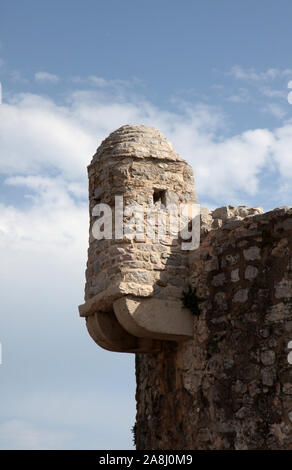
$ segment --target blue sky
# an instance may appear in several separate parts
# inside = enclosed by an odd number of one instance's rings
[[[0,203],[1,301],[0,339],[3,351],[3,362],[0,366],[1,399],[0,404],[0,448],[90,448],[123,449],[132,448],[131,428],[135,418],[134,356],[110,353],[99,349],[89,337],[77,311],[77,305],[82,303],[88,232],[86,167],[100,141],[122,124],[145,124],[159,128],[184,158],[193,165],[200,203],[211,208],[227,204],[261,205],[266,210],[291,203],[292,161],[292,106],[287,102],[288,84],[292,79],[291,42],[292,3],[288,0],[270,1],[160,0],[143,2],[128,0],[63,0],[46,2],[42,0],[2,0],[0,7],[0,81],[2,85],[2,102],[0,106]]]

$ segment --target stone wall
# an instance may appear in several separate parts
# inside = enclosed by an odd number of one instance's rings
[[[201,207],[201,244],[195,251],[182,250],[182,240],[174,236],[168,223],[168,209],[173,203],[179,207],[197,202],[192,169],[175,151],[158,130],[144,126],[123,126],[102,142],[89,166],[90,233],[86,276],[85,303],[79,307],[80,315],[85,318],[89,334],[99,346],[111,351],[136,353],[137,398],[137,418],[135,434],[138,449],[292,449],[292,208],[280,208],[264,214],[261,207],[229,206],[211,210]],[[127,211],[134,203],[165,216],[165,236],[155,239],[159,229],[155,219],[152,223],[154,239],[144,233],[142,237],[137,233],[137,220]],[[106,203],[113,213],[111,238],[99,240],[94,236],[95,223],[101,219],[94,211],[95,205]],[[121,237],[116,235],[116,197],[124,196],[122,221],[126,228]],[[183,215],[178,220],[188,226],[188,218]],[[188,304],[183,299],[183,294],[188,289]]]
[[[288,344],[292,339],[292,209],[285,208],[259,215],[253,215],[242,212],[245,218],[230,220],[222,220],[222,214],[229,212],[227,208],[222,208],[214,214],[221,214],[221,227],[213,230],[208,211],[200,248],[190,254],[190,281],[200,299],[206,299],[199,303],[200,314],[194,317],[194,338],[181,343],[164,342],[160,352],[150,355],[137,354],[136,361],[137,389],[136,395],[137,405],[136,440],[138,449],[292,449],[292,367],[287,358],[289,351]]]

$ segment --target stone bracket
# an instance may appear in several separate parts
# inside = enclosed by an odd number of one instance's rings
[[[96,310],[85,315],[83,310],[81,315],[86,317],[86,324],[89,334],[96,343],[103,348],[110,351],[136,353],[151,353],[158,352],[161,348],[161,340],[176,341],[182,341],[193,337],[193,316],[189,310],[183,307],[182,302],[177,300],[173,300],[150,298],[142,298],[131,296],[123,296],[113,302],[113,311],[104,312]]]
[[[137,337],[165,340],[182,341],[193,337],[193,316],[189,310],[183,307],[182,301],[174,300],[151,298],[141,298],[126,296],[120,298],[113,303],[113,307],[117,318],[119,322],[127,332]]]
[[[89,333],[92,338],[98,345],[104,349],[115,352],[141,353],[158,352],[161,346],[159,341],[146,338],[138,338],[128,333],[118,322],[113,312],[97,312],[94,314],[86,317],[86,325]]]

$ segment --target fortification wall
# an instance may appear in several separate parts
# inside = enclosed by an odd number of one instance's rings
[[[207,212],[200,248],[190,254],[190,281],[201,301],[198,305],[201,314],[194,316],[194,337],[181,343],[163,341],[161,351],[151,355],[137,354],[136,361],[137,391],[136,395],[137,405],[136,440],[138,449],[292,449],[292,360],[287,361],[292,339],[292,208],[283,208],[268,213],[247,217],[243,220],[223,220],[221,228],[209,231],[214,223]]]
[[[188,212],[191,205],[197,201],[192,169],[175,151],[158,130],[144,126],[123,126],[102,142],[89,166],[90,232],[84,304],[79,307],[80,315],[85,318],[89,334],[99,346],[111,351],[136,353],[137,398],[137,418],[135,433],[138,449],[292,449],[292,208],[282,208],[263,214],[262,208],[224,207],[212,210],[201,208],[201,244],[194,252],[183,249],[182,240],[173,233],[168,219],[171,203],[176,205],[180,226],[188,227],[190,218],[179,210],[185,204]],[[137,230],[140,215],[126,211],[134,205],[159,212],[160,222],[151,218],[152,235],[145,232],[141,238]],[[111,236],[99,240],[93,232],[102,219],[100,212],[95,213],[95,205],[106,204],[100,211],[109,214],[112,225]],[[116,210],[116,198],[123,196],[122,211],[122,233],[115,232],[120,215]],[[162,226],[169,226],[162,238],[158,233]],[[189,286],[188,295],[182,295]]]

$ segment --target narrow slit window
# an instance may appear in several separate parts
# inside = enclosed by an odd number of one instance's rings
[[[154,189],[153,198],[153,202],[154,204],[159,203],[166,205],[166,190],[156,189]]]

